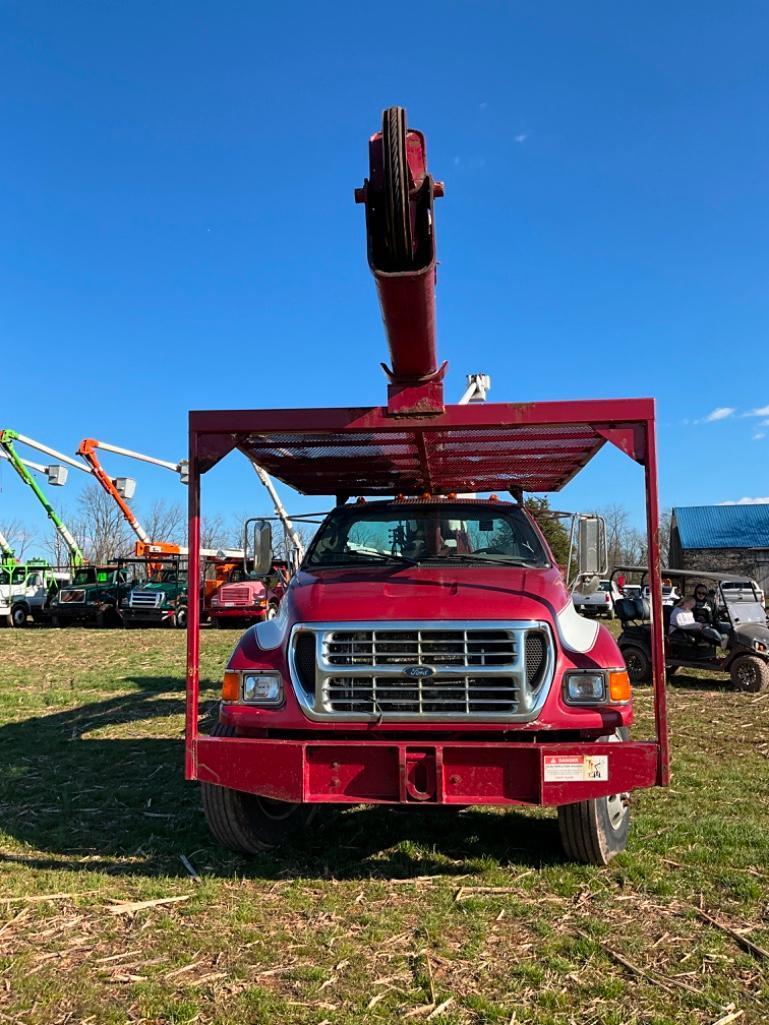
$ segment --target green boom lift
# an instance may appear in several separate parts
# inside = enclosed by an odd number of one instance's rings
[[[72,567],[76,569],[84,564],[86,558],[73,536],[58,514],[40,486],[28,470],[32,468],[47,475],[49,484],[59,486],[63,485],[68,477],[65,465],[55,464],[43,466],[22,459],[16,451],[13,443],[20,442],[54,457],[62,463],[67,463],[81,469],[85,468],[68,457],[34,440],[9,429],[1,429],[0,434],[0,448],[24,483],[30,487],[67,546]],[[2,559],[7,559],[6,552],[7,546],[3,545]]]

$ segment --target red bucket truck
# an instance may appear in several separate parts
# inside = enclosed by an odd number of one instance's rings
[[[223,675],[219,722],[207,736],[199,731],[199,625],[197,608],[189,609],[186,776],[202,782],[204,810],[215,838],[235,850],[254,852],[271,848],[308,823],[318,804],[479,805],[543,805],[557,808],[562,841],[569,858],[603,865],[626,845],[631,790],[668,783],[669,763],[665,702],[654,405],[651,399],[445,405],[435,342],[435,259],[433,201],[443,190],[427,173],[424,137],[407,129],[403,110],[392,107],[369,144],[371,175],[355,197],[366,205],[369,262],[377,285],[391,356],[387,405],[380,407],[207,411],[190,413],[190,573],[196,579],[200,528],[200,477],[234,449],[304,495],[336,495],[274,617],[249,629],[238,642]],[[605,626],[579,616],[547,542],[522,502],[524,492],[557,492],[606,444],[615,446],[644,469],[652,596],[652,653],[655,733],[651,739],[631,740],[632,694],[622,654]],[[602,572],[587,529],[581,569]],[[269,527],[259,524],[255,547],[269,557]]]

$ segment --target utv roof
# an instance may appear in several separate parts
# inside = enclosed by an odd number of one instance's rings
[[[385,407],[210,411],[190,412],[191,462],[196,471],[204,473],[235,447],[253,462],[299,492],[311,495],[412,495],[469,492],[551,492],[560,490],[588,463],[608,440],[636,461],[646,462],[648,431],[653,430],[654,404],[650,398],[561,402],[453,405],[428,415],[394,415]]]
[[[750,578],[744,575],[738,575],[717,570],[709,571],[683,570],[662,567],[660,571],[663,577],[678,578],[712,580],[728,582],[749,582]],[[621,572],[626,573],[648,574],[648,566],[629,566],[621,565],[613,568],[613,573]]]

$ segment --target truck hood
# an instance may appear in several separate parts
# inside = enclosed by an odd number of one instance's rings
[[[292,622],[337,622],[404,620],[444,620],[544,619],[551,621],[570,600],[558,568],[525,568],[482,566],[437,567],[433,566],[380,568],[323,570],[316,573],[301,571],[296,575],[283,601]]]

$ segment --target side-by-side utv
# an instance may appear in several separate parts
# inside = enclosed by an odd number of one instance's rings
[[[769,629],[760,591],[754,581],[736,575],[714,571],[704,572],[664,569],[662,575],[682,582],[679,591],[684,595],[687,582],[711,584],[709,600],[696,606],[693,611],[698,626],[691,630],[671,629],[670,622],[673,607],[664,606],[665,661],[668,678],[682,667],[726,673],[736,690],[751,692],[769,690]],[[617,599],[614,608],[622,624],[622,631],[618,640],[631,681],[635,684],[650,683],[652,678],[650,606],[644,597]],[[645,567],[616,567],[614,573],[636,573],[645,576]]]

